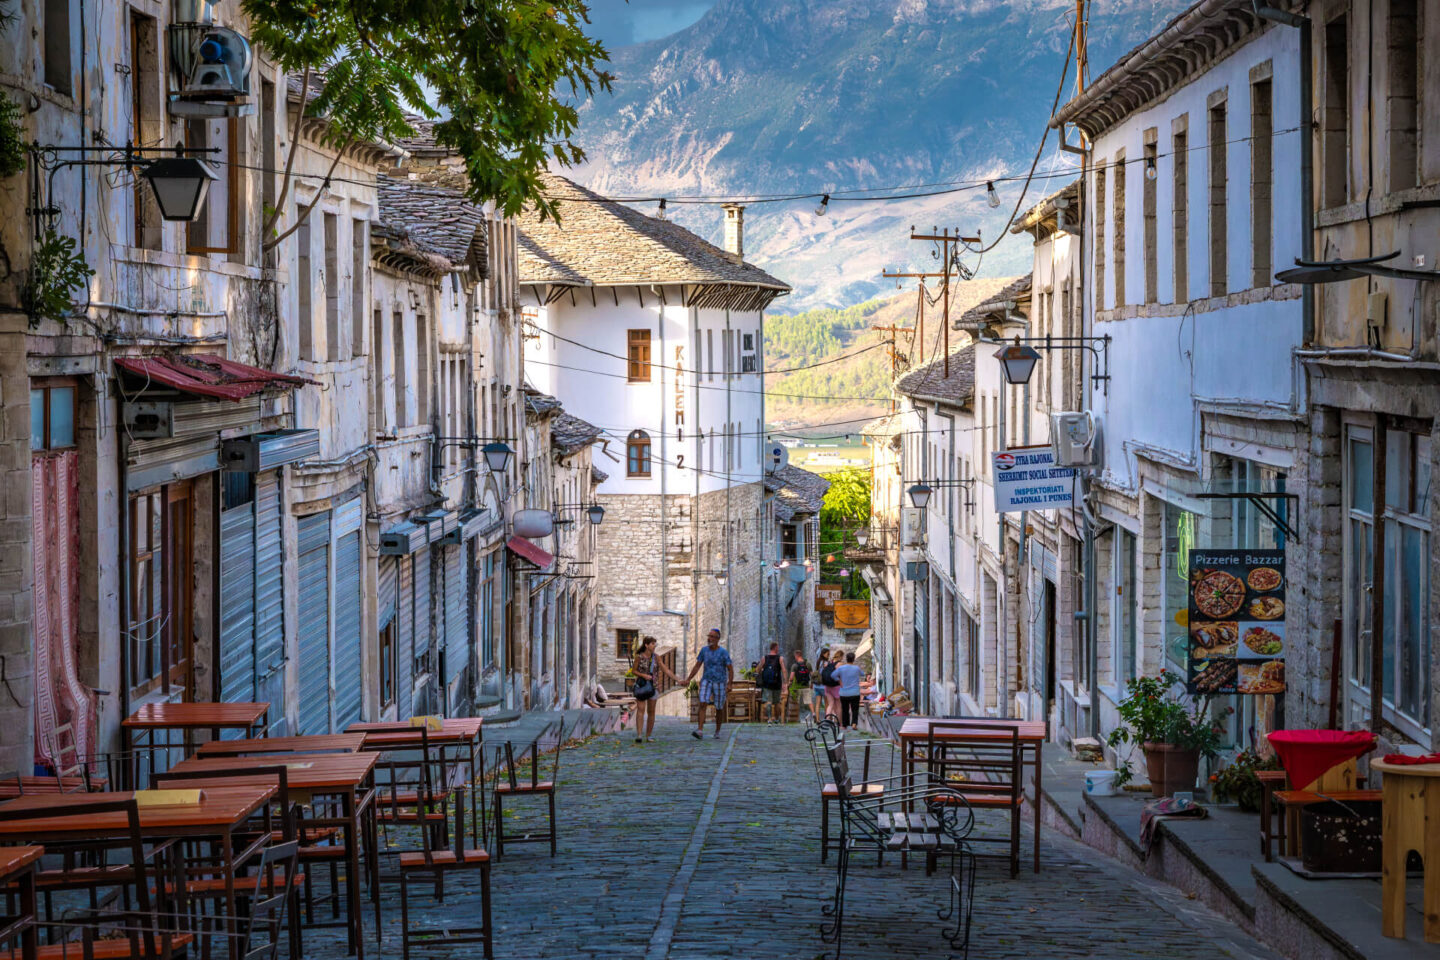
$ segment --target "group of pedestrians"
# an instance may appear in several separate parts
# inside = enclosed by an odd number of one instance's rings
[[[844,728],[851,729],[857,725],[864,677],[853,652],[843,654],[822,648],[812,669],[801,650],[794,650],[792,662],[785,661],[778,642],[772,642],[765,656],[754,665],[756,685],[760,692],[761,716],[769,726],[784,722],[785,692],[793,684],[798,687],[801,708],[809,708],[817,721],[826,716],[834,716]],[[715,715],[713,737],[718,740],[724,720],[726,699],[734,678],[733,660],[721,643],[721,632],[712,628],[683,682],[679,679],[657,655],[655,637],[642,637],[633,664],[635,711],[635,743],[652,742],[658,681],[663,676],[676,683],[689,683],[699,672],[697,728],[691,734],[696,740],[703,739],[707,708]]]

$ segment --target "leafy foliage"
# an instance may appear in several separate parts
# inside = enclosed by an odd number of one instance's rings
[[[1238,753],[1228,765],[1210,777],[1212,798],[1218,802],[1235,801],[1241,809],[1253,812],[1260,809],[1262,787],[1256,772],[1263,770],[1279,770],[1281,766],[1277,756],[1262,757],[1249,749]]]
[[[841,582],[843,599],[868,599],[869,586],[855,572],[841,579],[838,572],[842,568],[853,570],[853,565],[844,560],[842,551],[848,543],[853,545],[853,530],[868,523],[871,511],[871,485],[868,471],[851,467],[825,475],[831,484],[823,499],[820,513],[819,570],[821,581]],[[834,561],[826,560],[833,555]]]
[[[77,251],[77,243],[74,238],[59,234],[52,229],[46,231],[33,249],[29,268],[22,294],[22,303],[33,322],[45,317],[63,322],[67,319],[73,304],[72,291],[83,288],[95,272]]]
[[[7,178],[25,170],[27,152],[25,138],[25,130],[21,122],[21,112],[19,106],[5,94],[0,93],[0,178]]]
[[[1124,724],[1111,731],[1107,741],[1112,748],[1126,744],[1163,743],[1186,749],[1195,749],[1208,758],[1215,756],[1221,744],[1224,731],[1221,724],[1206,716],[1213,697],[1204,696],[1187,705],[1176,688],[1181,683],[1178,675],[1163,668],[1157,677],[1136,677],[1128,682],[1126,697],[1118,704],[1118,712]],[[1118,768],[1117,786],[1129,781],[1129,765],[1122,764]]]
[[[572,139],[579,119],[573,99],[610,89],[611,76],[599,67],[609,56],[601,44],[587,36],[588,0],[330,0],[242,0],[252,24],[252,38],[288,72],[313,69],[324,85],[307,109],[332,121],[328,137],[338,145],[353,139],[397,139],[413,134],[407,112],[437,120],[435,138],[465,158],[472,200],[493,201],[513,216],[529,203],[551,216],[555,206],[542,195],[539,177],[551,159],[564,166],[579,163],[585,155]],[[427,102],[427,88],[439,109]]]

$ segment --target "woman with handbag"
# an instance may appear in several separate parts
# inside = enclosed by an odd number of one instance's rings
[[[679,680],[659,658],[656,652],[657,638],[647,636],[642,638],[633,666],[635,679],[632,691],[636,701],[635,730],[636,734],[635,743],[639,744],[647,740],[653,742],[653,732],[657,694],[656,682],[660,674],[666,674],[672,682],[678,684]]]

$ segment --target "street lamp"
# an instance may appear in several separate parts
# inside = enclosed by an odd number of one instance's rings
[[[218,175],[210,164],[193,156],[160,157],[148,162],[142,169],[143,176],[150,182],[162,219],[169,221],[194,221],[206,197],[211,182],[218,180]]]
[[[490,471],[494,473],[502,473],[507,469],[513,450],[504,442],[490,442],[481,446],[482,454]],[[592,522],[598,523],[599,521],[592,518]]]
[[[1013,385],[1024,385],[1028,383],[1036,363],[1040,358],[1040,354],[1035,350],[1021,343],[1018,336],[1014,343],[996,352],[995,357],[1000,361],[1006,381]]]
[[[923,482],[911,486],[908,490],[908,494],[914,507],[923,510],[926,508],[933,492],[931,487]]]
[[[586,513],[591,523],[596,526],[600,525],[604,518],[605,510],[600,504],[594,504],[587,509]]]
[[[858,545],[862,548],[867,547],[870,537],[870,532],[867,527],[863,527],[856,530],[855,537]]]
[[[728,575],[723,571],[718,571],[713,573],[718,585],[723,588],[726,586]]]

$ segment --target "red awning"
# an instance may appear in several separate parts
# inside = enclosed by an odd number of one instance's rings
[[[212,355],[168,354],[155,356],[117,358],[115,362],[122,370],[136,378],[170,387],[192,395],[235,401],[240,401],[275,386],[314,384],[312,380],[269,371]]]
[[[540,568],[542,572],[548,569],[554,562],[554,556],[539,546],[522,537],[512,536],[507,541],[506,546],[509,551]]]

